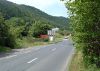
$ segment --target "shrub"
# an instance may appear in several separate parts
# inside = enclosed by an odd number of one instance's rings
[[[100,67],[100,0],[69,0],[66,4],[68,9],[69,9],[70,14],[71,24],[73,28],[73,39],[75,43],[75,45],[76,47],[81,49],[83,51],[83,55],[84,63],[87,65],[95,64],[98,67]]]

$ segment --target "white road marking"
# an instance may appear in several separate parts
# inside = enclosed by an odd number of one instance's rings
[[[55,48],[53,49],[51,50],[54,51],[57,49]]]
[[[61,71],[68,71],[70,69],[68,68],[73,56],[75,52],[75,51],[74,47],[69,54],[68,58],[67,59],[66,64],[63,69],[65,69]]]
[[[16,56],[18,55],[13,55],[5,57],[6,58],[11,58]]]
[[[26,63],[31,63],[38,59],[39,58],[35,58],[30,61]]]

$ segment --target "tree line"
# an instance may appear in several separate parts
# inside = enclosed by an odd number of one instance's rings
[[[47,30],[50,30],[52,27],[53,26],[45,22],[33,21],[34,22],[30,21],[25,22],[25,20],[21,18],[13,17],[9,19],[5,20],[1,13],[0,14],[0,46],[12,48],[16,48],[21,46],[17,44],[19,43],[18,42],[20,39],[21,41],[23,37],[34,37],[38,38],[41,34],[47,34]]]
[[[100,68],[100,0],[70,0],[66,2],[66,7],[68,8],[69,12],[70,19],[71,21],[70,23],[72,27],[72,36],[75,43],[75,47],[79,50],[81,50],[83,54],[83,60],[86,66],[88,66],[92,64],[95,65]]]
[[[24,5],[20,5],[10,2],[6,0],[0,0],[0,46],[3,47],[16,48],[21,47],[20,45],[22,42],[24,37],[25,38],[30,37],[37,38],[41,35],[39,34],[47,34],[47,30],[49,30],[54,27],[57,27],[63,30],[64,29],[68,29],[67,23],[68,21],[69,20],[63,17],[57,17],[49,15],[36,8],[30,6]],[[60,25],[61,24],[63,25]]]

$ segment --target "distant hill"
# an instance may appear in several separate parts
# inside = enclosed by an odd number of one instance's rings
[[[21,5],[10,2],[6,0],[0,0],[0,11],[3,15],[5,18],[6,19],[8,19],[12,17],[20,17],[26,20],[28,19],[29,20],[34,20],[42,22],[40,21],[45,22],[46,22],[56,27],[58,27],[62,29],[68,29],[69,28],[68,23],[69,25],[69,20],[67,18],[63,17],[58,17],[49,15],[42,11],[36,8],[29,6],[25,5]]]

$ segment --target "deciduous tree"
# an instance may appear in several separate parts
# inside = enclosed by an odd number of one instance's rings
[[[68,8],[71,21],[71,23],[73,30],[73,40],[74,38],[75,45],[77,48],[81,48],[81,49],[83,53],[83,58],[86,64],[96,64],[98,68],[99,66],[100,68],[100,0],[69,0],[68,2],[67,0],[66,7]]]

